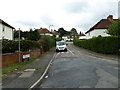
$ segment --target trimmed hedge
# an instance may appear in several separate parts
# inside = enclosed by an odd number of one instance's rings
[[[10,40],[2,40],[2,53],[15,53],[13,52],[18,51],[18,46],[19,42],[18,41]],[[40,43],[36,42],[38,41],[25,40],[21,40],[20,43],[21,48],[20,46],[21,50],[22,51],[24,51],[22,52],[27,51],[31,49],[36,49],[40,48]]]
[[[103,53],[108,54],[120,54],[120,50],[119,52],[120,46],[120,37],[116,36],[111,36],[107,37],[96,37],[89,39],[83,40],[75,39],[73,40],[74,44],[74,45],[88,49],[99,53],[101,53],[105,54]]]
[[[51,36],[47,36],[45,35],[40,37],[42,38],[38,41],[26,40],[21,40],[20,43],[20,47],[21,51],[25,52],[26,51],[38,49],[44,48],[43,49],[45,52],[49,50],[51,47],[55,46],[55,38]],[[10,40],[2,40],[2,53],[15,53],[13,52],[18,51],[18,46],[19,42],[18,41]]]

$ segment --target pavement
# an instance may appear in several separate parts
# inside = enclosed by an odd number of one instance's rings
[[[51,50],[39,56],[41,57],[38,58],[34,61],[27,65],[23,68],[15,71],[2,78],[2,89],[4,90],[10,88],[17,88],[15,89],[20,88],[24,89],[23,88],[27,90],[29,88],[41,77],[46,69],[46,68],[53,57],[55,53],[55,48],[52,48]]]

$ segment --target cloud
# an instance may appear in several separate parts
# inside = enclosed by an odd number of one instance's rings
[[[87,30],[95,24],[100,20],[104,18],[107,18],[108,15],[111,14],[115,17],[119,16],[118,15],[118,1],[120,0],[18,0],[20,1],[14,0],[3,0],[1,1],[0,10],[1,11],[0,18],[2,19],[10,24],[14,25],[16,27],[20,27],[24,29],[25,26],[25,31],[28,27],[28,29],[31,27],[37,28],[38,27],[46,27],[46,28],[50,25],[55,25],[52,27],[56,28],[56,30],[61,27],[63,27],[67,30],[71,30],[69,29],[74,28],[78,29],[79,32],[80,30],[85,32]],[[2,8],[4,7],[5,4],[6,6],[6,8]]]
[[[82,12],[87,8],[88,8],[88,2],[82,1],[77,1],[73,2],[68,2],[65,7],[65,10],[69,13],[74,13],[74,14]]]
[[[15,22],[18,24],[19,24],[27,26],[31,26],[31,27],[40,25],[40,23],[35,21],[29,20],[20,20]]]

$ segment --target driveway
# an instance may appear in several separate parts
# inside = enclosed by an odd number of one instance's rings
[[[51,69],[50,67],[47,77],[46,75],[46,78],[43,83],[39,85],[38,88],[118,88],[118,69],[119,71],[118,64],[118,58],[115,56],[104,55],[91,52],[92,51],[88,51],[81,48],[75,47],[72,43],[68,43],[68,51],[66,52],[62,52],[56,53],[56,57],[52,63]]]

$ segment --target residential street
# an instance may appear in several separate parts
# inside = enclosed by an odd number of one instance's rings
[[[118,58],[113,56],[108,56],[100,54],[98,54],[79,48],[72,45],[74,44],[70,43],[69,43],[67,47],[68,47],[68,52],[62,52],[56,53],[56,56],[53,62],[46,78],[42,84],[37,87],[39,88],[118,88]]]
[[[2,82],[3,88],[3,89],[12,88],[27,88],[25,89],[32,88],[76,88],[117,88],[118,86],[118,57],[116,56],[107,55],[99,54],[89,51],[85,49],[76,47],[70,42],[67,47],[68,47],[68,51],[66,52],[61,52],[57,53],[55,52],[55,48],[52,49],[48,52],[44,54],[39,58],[35,61],[29,64],[23,68],[12,73],[3,78],[3,84]],[[46,68],[48,68],[50,69],[46,69]],[[52,65],[51,63],[52,61]]]

